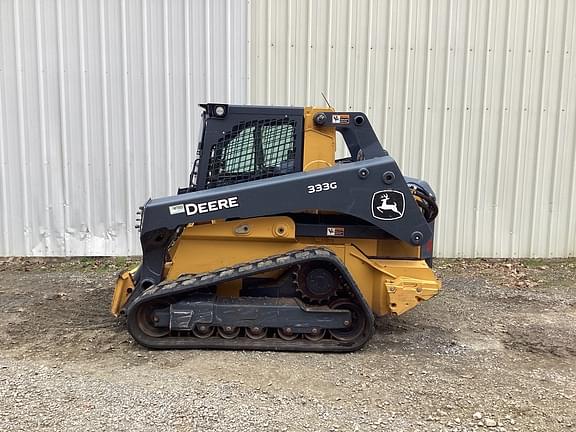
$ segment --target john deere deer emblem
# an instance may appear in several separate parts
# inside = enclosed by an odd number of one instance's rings
[[[404,214],[405,200],[403,193],[392,190],[382,190],[384,191],[379,191],[373,194],[372,203],[372,214],[374,218],[382,220],[393,220],[401,218]]]

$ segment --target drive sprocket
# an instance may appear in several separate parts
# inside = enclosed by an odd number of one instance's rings
[[[337,294],[340,284],[337,269],[333,268],[328,263],[310,263],[299,266],[297,273],[297,291],[301,296],[303,300],[313,304],[328,304]]]

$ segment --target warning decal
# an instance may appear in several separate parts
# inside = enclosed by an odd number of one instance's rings
[[[344,232],[345,232],[343,227],[327,227],[327,236],[333,236],[340,237],[344,236]]]
[[[350,121],[350,115],[348,114],[332,114],[332,124],[335,124],[348,125]]]

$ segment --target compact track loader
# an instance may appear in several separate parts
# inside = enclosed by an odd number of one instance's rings
[[[435,196],[427,182],[403,176],[394,160],[381,145],[363,112],[336,112],[331,108],[264,107],[204,104],[201,137],[189,184],[173,196],[150,200],[141,208],[139,225],[143,256],[140,266],[119,275],[113,296],[112,314],[126,316],[127,329],[138,343],[156,349],[194,348],[345,352],[361,348],[374,333],[374,315],[401,314],[438,293],[441,285],[431,270],[434,219],[438,211]],[[336,133],[341,133],[351,157],[335,161]]]

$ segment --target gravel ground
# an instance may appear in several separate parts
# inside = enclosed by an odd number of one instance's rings
[[[420,431],[576,431],[576,261],[492,261],[478,260],[438,261],[437,269],[445,284],[442,294],[401,317],[390,317],[378,320],[376,335],[364,350],[350,354],[312,354],[253,352],[185,351],[167,352],[149,351],[132,342],[122,322],[108,315],[114,275],[126,262],[112,259],[52,260],[9,259],[0,262],[0,359],[0,430],[122,430],[151,431],[162,430],[259,431]]]

